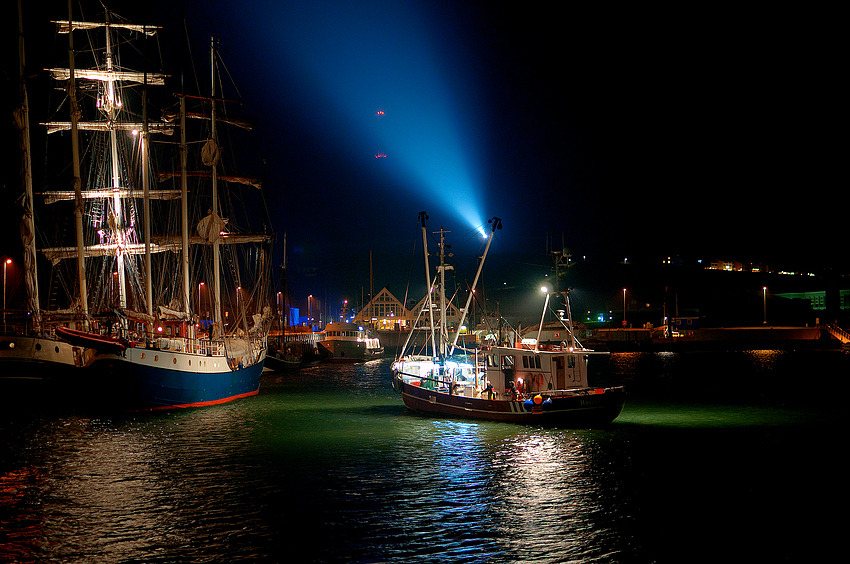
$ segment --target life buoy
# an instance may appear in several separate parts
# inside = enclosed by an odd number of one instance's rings
[[[538,374],[536,378],[536,381],[538,386],[542,386],[544,381],[543,375],[542,374]]]

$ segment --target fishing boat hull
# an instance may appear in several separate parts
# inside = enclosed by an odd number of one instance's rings
[[[99,355],[92,366],[96,374],[100,392],[106,394],[121,408],[132,410],[146,411],[208,406],[224,403],[258,394],[264,365],[264,358],[250,366],[231,368],[224,356],[204,356],[190,353],[140,348],[129,348],[120,353]]]
[[[265,366],[273,370],[285,370],[300,367],[303,361],[303,357],[299,354],[290,353],[288,354],[270,350],[265,359]]]
[[[427,389],[404,381],[395,376],[395,384],[400,391],[403,402],[409,409],[419,412],[437,415],[536,425],[572,427],[583,427],[603,425],[609,423],[618,417],[625,403],[625,393],[623,387],[585,389],[567,395],[542,397],[537,404],[533,398],[513,400],[495,400],[457,395]]]

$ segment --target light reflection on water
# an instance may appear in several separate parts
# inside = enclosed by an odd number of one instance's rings
[[[827,400],[803,400],[787,390],[800,388],[801,374],[826,383],[839,395],[849,361],[840,355],[813,365],[811,354],[749,351],[729,355],[615,354],[598,366],[601,378],[620,379],[631,388],[625,411],[611,427],[591,430],[563,430],[426,417],[408,412],[390,386],[388,361],[342,366],[316,366],[264,377],[260,396],[220,406],[162,414],[122,416],[69,408],[43,388],[0,398],[0,561],[87,562],[289,562],[296,553],[303,562],[681,562],[681,546],[696,546],[700,554],[721,554],[724,545],[742,537],[757,538],[756,557],[772,553],[763,546],[806,528],[788,514],[806,514],[816,524],[820,500],[828,498],[831,456],[823,446],[831,424]],[[807,497],[776,496],[789,477],[807,482]],[[705,388],[706,381],[729,382],[738,395],[728,398]],[[804,548],[785,542],[785,552],[794,555]],[[815,478],[809,465],[822,469]]]

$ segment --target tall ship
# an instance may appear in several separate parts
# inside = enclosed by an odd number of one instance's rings
[[[175,93],[178,104],[163,108],[160,120],[148,119],[151,92],[166,85],[166,75],[149,70],[151,62],[142,56],[142,71],[129,70],[132,57],[122,59],[117,46],[142,42],[131,53],[162,52],[152,44],[158,28],[130,23],[107,10],[102,21],[56,21],[58,32],[69,37],[70,66],[48,70],[68,92],[65,105],[56,115],[66,114],[70,120],[45,122],[49,134],[65,130],[72,145],[72,191],[46,189],[44,202],[62,208],[55,217],[73,217],[73,242],[39,249],[59,273],[72,273],[66,311],[72,319],[40,330],[42,335],[82,351],[73,361],[81,382],[95,383],[110,405],[142,410],[210,405],[257,394],[266,351],[266,338],[270,320],[268,266],[272,234],[236,225],[237,210],[230,206],[237,199],[232,192],[244,185],[260,188],[259,180],[229,171],[226,158],[237,150],[223,142],[222,127],[252,128],[249,122],[228,114],[227,107],[238,105],[220,95],[219,56],[216,42],[211,40],[208,94]],[[88,65],[76,65],[74,39],[78,34],[93,41],[84,51]],[[202,125],[200,135],[190,140],[187,123],[190,119]],[[155,136],[171,136],[167,143],[154,143]],[[172,152],[179,156],[157,167]]]
[[[446,329],[445,273],[447,269],[444,234],[441,228],[438,254],[440,259],[436,277],[431,278],[427,246],[426,216],[423,211],[420,216],[423,241],[429,302],[427,307],[431,329],[431,354],[412,354],[406,345],[392,366],[393,385],[408,408],[427,414],[520,423],[572,427],[583,427],[610,423],[619,415],[624,405],[625,393],[622,386],[608,387],[591,387],[587,380],[587,362],[594,354],[605,354],[583,348],[574,334],[569,306],[569,292],[547,292],[540,326],[542,329],[552,296],[562,300],[566,317],[559,316],[568,337],[558,344],[541,344],[539,338],[517,341],[516,334],[506,342],[496,341],[476,350],[460,351],[457,346],[462,318],[453,337]],[[462,314],[468,310],[496,229],[502,227],[499,218],[492,218],[492,228]],[[436,296],[439,302],[433,305],[430,296]]]

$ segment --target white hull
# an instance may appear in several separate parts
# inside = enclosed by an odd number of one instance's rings
[[[83,367],[91,363],[94,358],[94,352],[86,348],[72,345],[62,340],[41,337],[27,336],[1,336],[0,341],[0,365],[14,365],[30,370],[24,367],[63,368]],[[41,371],[33,373],[16,370],[11,373],[7,370],[3,370],[3,376],[23,376],[40,377]]]

